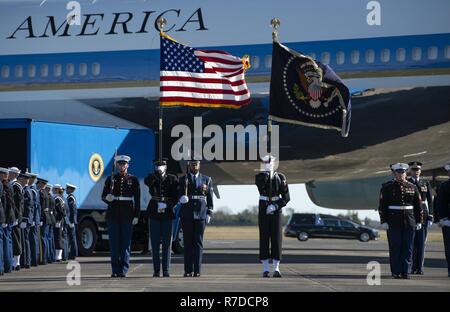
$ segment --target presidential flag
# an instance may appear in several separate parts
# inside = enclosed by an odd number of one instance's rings
[[[342,81],[330,67],[315,60],[310,57],[289,48],[276,41],[273,43],[271,80],[270,89],[270,119],[277,121],[327,129],[334,129],[340,131],[343,138],[348,136],[351,118],[351,98],[349,90]]]
[[[166,35],[161,34],[160,85],[160,106],[182,106],[224,108],[239,108],[250,103],[250,93],[245,80],[245,71],[249,66],[248,57],[239,58],[223,51],[195,49],[177,42]]]

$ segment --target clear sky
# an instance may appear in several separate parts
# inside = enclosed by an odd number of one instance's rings
[[[214,207],[218,210],[226,210],[233,213],[242,211],[250,206],[254,206],[258,204],[259,193],[255,185],[247,185],[229,186],[219,185],[219,191],[221,199],[214,198]],[[346,210],[329,209],[317,206],[312,202],[307,194],[306,189],[304,184],[294,184],[289,185],[291,201],[288,203],[287,207],[291,207],[297,212],[307,212],[324,213],[333,215],[342,214],[346,215],[348,211]],[[361,220],[367,217],[373,220],[379,220],[378,212],[374,210],[358,210],[358,215]]]

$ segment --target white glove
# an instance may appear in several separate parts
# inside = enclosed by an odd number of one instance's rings
[[[112,202],[114,199],[114,195],[112,194],[107,194],[105,198],[106,201],[108,202]]]
[[[267,215],[272,214],[276,211],[276,209],[275,205],[271,204],[267,206],[266,213]]]
[[[33,221],[31,226],[34,227],[36,226],[34,225],[36,225],[34,221]]]
[[[184,195],[182,196],[181,196],[179,200],[181,204],[185,204],[189,202],[189,200],[188,196]]]
[[[211,216],[209,215],[207,215],[206,218],[206,224],[209,224],[211,220]]]
[[[43,226],[43,221],[41,221],[39,225],[42,226]]]
[[[421,230],[422,228],[422,224],[421,223],[417,223],[416,226],[416,230]]]
[[[56,228],[60,228],[61,226],[61,222],[56,222],[55,226]]]
[[[389,226],[387,222],[381,224],[381,228],[384,230],[389,230]]]
[[[74,228],[75,227],[74,223],[70,223],[69,226],[70,228]]]
[[[161,209],[166,209],[167,208],[167,204],[163,202],[158,202],[158,210]]]
[[[430,220],[428,220],[427,222],[427,226],[429,229],[432,225],[434,223]]]
[[[133,218],[132,223],[132,225],[136,225],[138,222],[138,218]]]
[[[15,220],[12,226],[17,226],[18,224],[18,220]]]
[[[1,228],[5,228],[9,225],[5,224],[0,225],[3,227]]]
[[[27,223],[25,222],[21,222],[20,224],[20,228],[23,229],[25,229],[27,225]]]

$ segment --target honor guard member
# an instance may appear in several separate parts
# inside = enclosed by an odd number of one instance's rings
[[[444,165],[444,169],[448,172],[449,179],[442,183],[439,187],[438,193],[436,199],[439,218],[439,226],[442,227],[443,238],[448,269],[448,277],[450,277],[450,161]]]
[[[56,221],[54,229],[55,251],[55,261],[58,262],[62,261],[63,257],[62,256],[64,246],[63,229],[65,225],[66,210],[64,198],[63,199],[64,188],[59,184],[55,184],[53,187],[53,192],[55,195],[54,199],[55,203],[55,219]]]
[[[389,250],[389,254],[393,253],[392,252],[391,245],[391,241],[389,233],[390,233],[388,227],[387,223],[381,226],[385,230],[386,230],[387,237]],[[395,164],[392,164],[388,167],[390,167],[392,175],[392,179],[382,184],[382,187],[384,187],[391,183],[393,183],[395,180],[395,172],[392,168],[392,166]],[[392,277],[394,277],[393,265],[390,257],[390,269]],[[378,211],[380,211],[380,207],[378,207]]]
[[[15,207],[13,196],[14,192],[12,187],[8,180],[9,174],[9,169],[5,168],[0,168],[0,182],[3,187],[3,194],[1,200],[5,213],[5,217],[6,221],[5,224],[2,224],[3,232],[3,246],[1,246],[3,253],[4,273],[10,273],[13,268],[13,248],[12,237],[13,225],[16,224]]]
[[[154,161],[154,172],[150,174],[145,178],[144,182],[148,187],[151,198],[147,208],[147,215],[149,219],[149,231],[152,248],[152,252],[154,273],[153,277],[159,277],[161,268],[160,257],[160,243],[162,243],[162,261],[163,277],[170,277],[169,273],[171,256],[172,228],[172,222],[175,217],[173,209],[177,202],[178,196],[178,180],[177,176],[167,173],[167,160]]]
[[[35,205],[33,199],[33,193],[28,184],[31,176],[27,173],[21,173],[18,177],[18,181],[21,185],[23,189],[23,211],[22,220],[20,224],[20,228],[22,229],[22,248],[21,263],[21,267],[30,268],[31,266],[31,256],[30,233],[31,229],[34,218],[34,211]]]
[[[56,223],[55,202],[55,197],[52,191],[53,189],[53,185],[51,184],[47,184],[45,190],[47,192],[49,203],[50,220],[49,227],[49,237],[48,235],[49,249],[48,262],[52,264],[55,260],[56,251],[55,246],[55,227]]]
[[[20,271],[20,258],[22,254],[22,228],[21,230],[24,205],[23,188],[16,178],[20,175],[20,170],[16,167],[12,167],[8,169],[10,172],[9,177],[9,181],[13,189],[13,196],[15,211],[16,221],[13,227],[12,237],[13,239],[13,262],[12,264],[15,271]]]
[[[140,187],[138,179],[127,172],[129,167],[130,157],[125,155],[119,155],[114,158],[120,172],[111,176],[106,179],[102,195],[102,200],[109,205],[106,216],[108,229],[111,257],[112,277],[126,277],[129,267],[130,254],[132,235],[132,227],[138,223],[140,211]]]
[[[7,226],[6,221],[5,211],[3,203],[4,201],[4,196],[3,185],[4,184],[0,183],[0,276],[4,276],[4,257],[3,253],[4,239],[4,230]]]
[[[184,247],[184,277],[200,277],[203,251],[203,237],[206,225],[210,222],[213,206],[213,198],[212,179],[209,177],[200,173],[200,161],[195,160],[188,163],[189,172],[179,179],[179,200],[182,205],[180,212],[181,223],[183,231]]]
[[[28,184],[33,196],[34,209],[33,212],[33,218],[30,230],[29,238],[30,242],[31,260],[31,266],[38,267],[40,256],[40,233],[41,211],[40,200],[39,195],[39,191],[35,183],[37,178],[38,174],[32,173],[27,173],[31,176]]]
[[[269,277],[269,259],[273,259],[273,277],[281,277],[279,266],[281,260],[282,248],[282,213],[281,209],[290,201],[289,191],[286,177],[281,173],[274,171],[275,156],[267,155],[262,158],[262,165],[261,172],[255,175],[255,183],[258,189],[260,195],[259,200],[259,210],[258,214],[259,232],[259,258],[263,265],[263,277]]]
[[[51,219],[49,205],[49,200],[47,192],[45,189],[48,182],[48,180],[41,178],[37,178],[36,186],[39,193],[39,199],[41,211],[40,230],[40,235],[41,243],[42,247],[41,260],[40,264],[46,265],[49,260],[49,228],[51,223]]]
[[[423,214],[420,194],[416,186],[406,180],[406,171],[409,165],[401,163],[397,163],[391,166],[395,173],[395,181],[388,184],[383,184],[380,193],[379,211],[381,224],[384,229],[388,229],[391,243],[390,258],[393,268],[393,278],[400,278],[409,279],[409,273],[411,270],[411,264],[415,231],[422,227],[423,218]]]
[[[422,163],[417,161],[408,163],[410,177],[408,177],[408,181],[417,187],[421,196],[423,212],[423,221],[422,228],[416,231],[414,239],[414,246],[412,262],[412,274],[416,274],[423,275],[424,258],[425,250],[425,246],[427,238],[427,233],[433,222],[433,197],[430,183],[421,177],[421,173]]]
[[[70,260],[74,260],[78,255],[78,250],[76,233],[77,217],[77,202],[74,193],[77,187],[75,185],[67,183],[66,186],[66,190],[67,198],[66,198],[69,216],[68,217],[69,222],[67,227],[69,252],[68,257]]]

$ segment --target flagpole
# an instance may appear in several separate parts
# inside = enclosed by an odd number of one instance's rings
[[[158,130],[159,138],[159,158],[158,156],[159,161],[162,161],[162,154],[163,134],[163,107],[161,106],[161,102],[159,101],[159,126]],[[167,21],[164,17],[160,17],[159,19],[158,17],[157,24],[160,32],[162,35],[164,27],[167,23]]]

